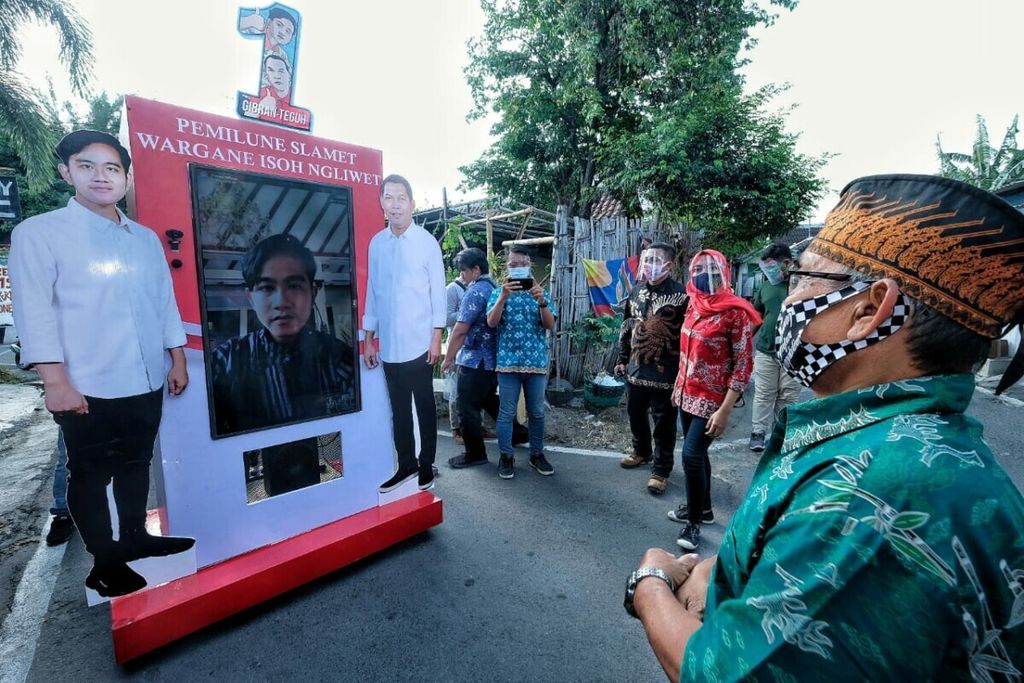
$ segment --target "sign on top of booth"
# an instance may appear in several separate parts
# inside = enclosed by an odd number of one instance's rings
[[[238,92],[237,112],[240,116],[307,132],[311,130],[312,116],[309,110],[294,106],[292,102],[299,40],[301,31],[301,17],[298,11],[279,3],[275,3],[263,9],[239,9],[238,30],[244,37],[262,41],[259,63],[259,89],[257,94]]]

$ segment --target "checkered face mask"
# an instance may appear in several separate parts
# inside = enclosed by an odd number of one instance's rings
[[[802,333],[812,318],[833,305],[866,291],[873,284],[869,282],[856,282],[849,286],[825,295],[783,306],[778,323],[776,340],[777,348],[776,355],[783,369],[805,386],[810,387],[820,374],[837,361],[855,351],[864,349],[890,336],[906,323],[910,310],[909,303],[902,293],[899,294],[891,316],[866,337],[859,341],[844,340],[836,343],[820,344],[806,342],[801,340]]]

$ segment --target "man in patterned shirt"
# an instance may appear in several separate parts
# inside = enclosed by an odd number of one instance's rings
[[[627,589],[627,607],[640,617],[661,664],[675,680],[1021,680],[1024,651],[1024,500],[984,443],[981,425],[964,414],[974,391],[973,368],[985,357],[990,341],[1024,320],[1024,216],[995,196],[956,181],[926,176],[893,175],[863,178],[849,183],[816,239],[802,256],[780,316],[778,357],[784,368],[813,390],[817,398],[781,412],[746,497],[731,522],[718,556],[697,564],[696,554],[677,558],[657,549],[649,550]],[[1004,390],[1024,374],[1024,352],[1019,350],[996,391]]]
[[[632,453],[619,462],[624,469],[636,468],[654,461],[647,485],[648,491],[656,496],[664,493],[673,467],[677,420],[677,412],[671,402],[671,395],[678,370],[680,337],[688,299],[685,288],[671,276],[676,253],[675,248],[668,243],[655,243],[641,253],[640,268],[644,284],[634,288],[625,304],[619,341],[620,351],[614,374],[627,378],[627,406],[633,446]],[[652,449],[651,420],[654,424]]]
[[[454,366],[458,366],[458,402],[466,452],[448,459],[449,466],[459,469],[487,463],[485,434],[480,411],[485,411],[493,418],[497,419],[499,405],[496,372],[497,332],[487,324],[486,308],[491,294],[497,287],[489,274],[489,266],[485,253],[477,248],[466,248],[454,258],[461,278],[469,286],[462,299],[449,343],[443,370],[448,373]],[[515,421],[513,427],[513,443],[526,442],[525,428]]]
[[[491,293],[487,309],[487,325],[498,330],[498,345],[496,367],[500,396],[500,405],[497,426],[500,453],[498,469],[500,478],[509,479],[514,478],[513,421],[520,392],[524,394],[529,422],[530,464],[539,473],[548,477],[555,472],[544,454],[544,398],[547,381],[549,360],[546,331],[554,328],[557,312],[547,292],[532,278],[530,253],[524,246],[514,246],[509,249],[508,276],[502,286]],[[531,286],[523,288],[525,282]]]

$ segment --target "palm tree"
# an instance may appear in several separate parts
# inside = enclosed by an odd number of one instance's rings
[[[72,8],[60,0],[0,0],[0,138],[9,143],[24,165],[30,188],[39,189],[50,183],[53,173],[53,151],[58,129],[56,122],[51,121],[40,101],[40,94],[15,71],[21,49],[21,32],[27,23],[34,20],[56,27],[60,46],[59,58],[68,69],[72,86],[77,94],[85,96],[92,69],[92,46],[91,33],[86,24]]]
[[[999,148],[991,148],[985,119],[979,114],[977,120],[978,129],[971,154],[944,151],[938,136],[936,145],[942,176],[963,181],[990,191],[1024,180],[1024,150],[1018,148],[1016,138],[1019,128],[1019,115],[1015,116],[1005,135]]]

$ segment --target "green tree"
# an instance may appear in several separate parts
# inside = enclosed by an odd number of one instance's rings
[[[1024,181],[1024,151],[1017,146],[1017,135],[1019,131],[1019,115],[1015,115],[998,149],[991,146],[986,123],[984,117],[977,115],[977,130],[975,140],[971,154],[944,151],[941,142],[941,137],[937,136],[936,148],[942,176],[962,181],[990,191],[1018,182]]]
[[[22,31],[29,22],[36,21],[53,26],[56,30],[60,46],[59,57],[68,69],[72,86],[77,94],[85,95],[92,68],[92,53],[91,34],[86,24],[71,7],[59,0],[1,0],[0,5],[0,141],[6,143],[17,156],[26,175],[29,190],[42,190],[50,183],[52,175],[52,157],[56,131],[38,92],[28,85],[16,70],[21,48]]]
[[[745,0],[695,0],[689,3],[648,0],[481,0],[487,19],[483,35],[469,42],[470,63],[465,72],[476,103],[470,118],[496,113],[501,119],[491,128],[497,142],[476,161],[462,168],[469,187],[486,186],[490,193],[541,206],[568,205],[573,215],[588,215],[590,203],[600,190],[611,190],[635,215],[645,205],[737,240],[784,231],[804,216],[824,188],[816,173],[823,160],[803,158],[793,150],[794,138],[784,132],[782,117],[761,111],[776,91],[769,87],[751,96],[743,96],[740,51],[750,45],[749,30],[774,21],[771,12]],[[790,0],[776,0],[770,4],[792,8]]]

